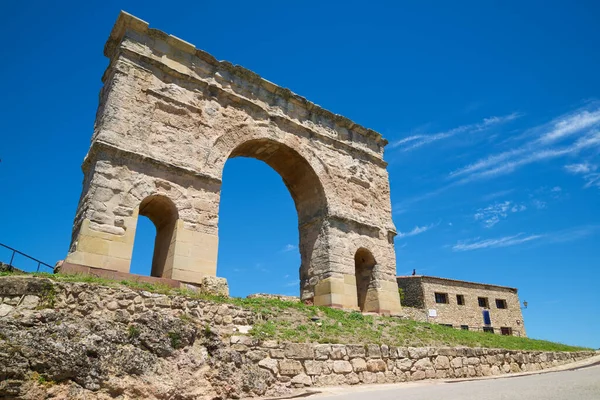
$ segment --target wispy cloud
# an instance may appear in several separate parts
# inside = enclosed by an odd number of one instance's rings
[[[289,252],[297,249],[297,246],[296,246],[292,244],[286,244],[281,250],[280,252]]]
[[[405,232],[398,232],[397,237],[400,238],[415,236],[423,233],[429,230],[435,226],[437,225],[435,224],[429,224],[431,225],[421,226],[415,226],[411,231]]]
[[[261,272],[268,272],[268,269],[264,267],[264,264],[260,262],[256,262],[258,263],[255,263],[254,268],[255,269]]]
[[[455,245],[451,246],[452,250],[456,252],[477,250],[491,248],[500,248],[518,245],[530,242],[543,243],[562,243],[574,241],[591,235],[597,231],[599,227],[594,225],[590,225],[571,228],[559,231],[539,234],[526,234],[522,232],[515,235],[488,239],[475,238],[462,241],[458,241]]]
[[[598,168],[597,165],[586,162],[584,163],[566,165],[565,168],[567,171],[573,174],[582,176],[585,182],[584,188],[596,187],[600,189],[600,172],[596,172]]]
[[[562,243],[574,241],[589,236],[593,234],[598,230],[599,226],[593,225],[587,225],[585,226],[576,227],[563,230],[547,235],[550,242],[555,243]]]
[[[525,235],[524,233],[520,233],[512,236],[507,236],[498,238],[481,240],[478,238],[464,241],[460,241],[452,247],[452,251],[469,251],[481,249],[492,248],[507,247],[517,245],[535,240],[541,239],[544,235]]]
[[[596,165],[591,164],[587,162],[583,163],[571,164],[565,166],[565,169],[569,172],[575,174],[584,174],[596,171],[597,167]]]
[[[441,140],[450,138],[460,134],[467,134],[480,132],[501,124],[514,120],[521,115],[517,113],[513,113],[505,116],[495,116],[483,119],[481,122],[473,124],[463,125],[447,131],[430,134],[420,134],[412,135],[391,143],[388,148],[393,149],[397,148],[403,151],[409,151]]]
[[[592,108],[580,109],[573,113],[561,116],[547,124],[531,129],[532,132],[536,132],[536,137],[525,142],[518,147],[488,156],[468,165],[451,172],[449,176],[450,179],[459,179],[459,183],[465,183],[477,180],[492,178],[511,173],[527,165],[569,155],[575,155],[587,149],[600,147],[600,106],[596,102]]]
[[[487,202],[495,199],[500,197],[504,197],[514,192],[515,189],[509,189],[500,191],[490,193],[482,197],[482,200]]]
[[[533,199],[532,202],[533,206],[539,210],[545,209],[547,205],[547,203],[538,199]]]
[[[525,211],[527,207],[522,204],[518,204],[511,201],[504,201],[495,203],[483,208],[478,209],[473,218],[477,221],[481,221],[486,228],[490,228],[494,226],[503,219],[506,219],[510,213],[515,213]]]

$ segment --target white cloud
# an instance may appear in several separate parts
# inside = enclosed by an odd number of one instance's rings
[[[550,143],[558,141],[578,133],[583,130],[594,126],[600,123],[600,109],[591,111],[584,110],[568,115],[560,117],[553,121],[553,129],[546,133],[540,137],[540,142]]]
[[[298,247],[292,244],[286,244],[282,250],[280,251],[283,252],[289,252],[294,250]]]
[[[533,199],[532,202],[532,203],[536,208],[542,210],[540,209],[545,209],[547,205],[547,203],[543,201],[537,199]]]
[[[586,185],[585,183],[584,188],[596,187],[600,189],[600,173],[593,173],[595,174],[590,174],[584,177],[585,181],[586,179]]]
[[[460,241],[452,247],[452,251],[469,251],[488,248],[492,248],[507,247],[521,244],[542,238],[545,235],[525,235],[523,232],[516,235],[501,237],[501,238],[481,240],[477,238],[465,241]]]
[[[400,238],[408,237],[418,235],[427,231],[435,226],[434,224],[429,224],[431,225],[424,226],[418,227],[420,226],[415,226],[411,231],[407,232],[398,232],[397,237]]]
[[[508,190],[504,190],[496,192],[491,193],[484,196],[483,196],[482,200],[487,202],[495,199],[500,197],[504,197],[512,193],[516,189],[506,189]]]
[[[433,134],[418,134],[407,137],[394,142],[390,143],[389,148],[393,149],[398,148],[404,151],[409,151],[437,141],[453,137],[460,134],[474,133],[486,130],[498,125],[514,120],[521,115],[517,113],[513,113],[505,116],[494,116],[489,118],[485,118],[482,122],[478,123],[460,126],[447,131]]]
[[[599,226],[583,226],[542,234],[530,234],[520,233],[515,235],[481,240],[479,237],[458,242],[450,248],[455,252],[476,250],[490,248],[499,248],[513,246],[534,241],[541,244],[556,243],[562,243],[574,241],[588,236],[594,233],[598,230]]]
[[[550,242],[555,243],[561,243],[574,241],[591,235],[597,231],[598,227],[599,226],[590,225],[586,226],[583,226],[566,229],[561,231],[555,232],[548,236]]]
[[[551,189],[551,192],[555,193],[559,193],[562,192],[562,188],[560,186],[556,186]]]
[[[565,168],[568,172],[575,174],[584,174],[588,173],[593,172],[597,169],[597,166],[586,162],[585,163],[581,163],[566,165]]]
[[[526,206],[522,204],[516,204],[510,201],[506,201],[502,202],[498,202],[483,208],[478,209],[474,215],[474,219],[482,222],[485,227],[490,228],[494,226],[503,219],[506,219],[510,213],[514,213],[521,212],[526,210]]]
[[[566,165],[565,168],[570,173],[578,175],[582,175],[585,182],[584,188],[596,187],[600,188],[600,172],[594,172],[598,169],[597,165],[586,162],[584,163]]]
[[[576,155],[588,149],[600,147],[600,133],[597,129],[600,125],[600,106],[596,103],[593,109],[581,109],[573,113],[559,117],[547,124],[531,130],[538,133],[536,137],[515,148],[491,155],[451,172],[449,176],[452,180],[461,178],[460,183],[465,183],[477,180],[492,178],[511,173],[526,165],[565,156],[571,156]],[[562,144],[566,139],[572,140],[569,144]]]

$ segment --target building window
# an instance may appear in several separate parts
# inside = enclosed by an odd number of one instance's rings
[[[463,305],[465,304],[464,295],[456,295],[457,303],[459,305]]]
[[[467,331],[469,330],[469,326],[467,325],[462,325],[460,326],[461,330],[467,330]]]
[[[439,324],[446,327],[452,328],[454,326],[451,324]]]
[[[480,307],[489,308],[488,298],[486,297],[478,297],[478,303]]]
[[[502,299],[496,299],[496,307],[499,309],[505,309],[507,308],[507,304],[506,300]]]
[[[435,299],[436,303],[444,303],[444,304],[448,303],[448,297],[446,293],[437,293],[436,291],[435,295]]]
[[[494,333],[494,328],[492,327],[483,327],[483,332],[490,333]]]
[[[512,328],[508,327],[501,327],[501,334],[507,336],[512,336]]]

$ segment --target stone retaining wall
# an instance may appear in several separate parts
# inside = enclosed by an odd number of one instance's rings
[[[247,336],[231,336],[231,344],[233,349],[245,355],[251,361],[268,370],[282,383],[290,382],[293,387],[344,385],[383,383],[392,383],[430,379],[462,378],[498,375],[517,372],[542,370],[593,356],[595,352],[538,352],[512,351],[500,349],[468,348],[400,347],[372,344],[363,345],[278,343],[274,341],[260,341]]]
[[[79,283],[58,283],[45,279],[21,277],[2,277],[0,281],[0,397],[39,398],[34,390],[51,390],[35,383],[35,376],[43,375],[45,380],[57,382],[55,388],[68,387],[68,399],[110,398],[126,395],[132,398],[159,399],[176,392],[180,399],[217,399],[289,394],[294,388],[369,383],[388,383],[420,380],[485,376],[544,369],[594,356],[595,352],[530,352],[475,348],[396,347],[374,344],[337,344],[281,343],[271,340],[260,340],[245,334],[261,316],[237,306],[121,288]]]

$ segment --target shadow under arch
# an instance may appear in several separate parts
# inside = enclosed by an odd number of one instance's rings
[[[139,206],[139,215],[147,217],[151,220],[156,229],[154,248],[152,261],[151,276],[156,277],[170,278],[172,274],[174,255],[176,225],[179,217],[177,208],[171,199],[163,195],[156,194],[144,198]]]
[[[299,272],[301,298],[309,303],[313,301],[315,280],[312,284],[310,278],[319,272],[318,260],[326,260],[327,256],[323,240],[319,240],[322,236],[322,227],[327,211],[327,202],[325,192],[321,180],[308,161],[299,153],[287,145],[272,139],[259,138],[245,141],[235,147],[226,159],[241,157],[252,158],[264,162],[279,174],[290,193],[295,205],[298,217],[299,241],[299,246],[301,261]]]
[[[355,261],[355,274],[356,280],[357,302],[358,308],[362,311],[366,311],[367,296],[371,282],[373,278],[373,269],[377,263],[372,253],[368,249],[361,247],[356,252],[354,257]]]

